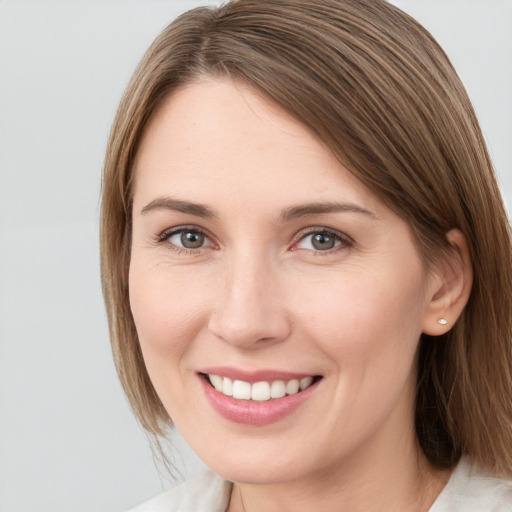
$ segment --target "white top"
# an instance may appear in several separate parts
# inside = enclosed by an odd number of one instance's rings
[[[487,476],[477,470],[473,470],[467,458],[463,458],[453,472],[446,486],[428,512],[512,512],[512,480],[503,480]],[[140,505],[128,512],[225,512],[228,505],[231,492],[232,484],[209,470],[200,476],[190,480]]]

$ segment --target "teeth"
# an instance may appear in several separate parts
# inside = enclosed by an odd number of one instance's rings
[[[227,378],[223,378],[222,391],[222,393],[228,396],[232,396],[233,394],[233,382],[231,379]]]
[[[226,377],[212,374],[208,374],[208,378],[216,390],[228,396],[232,396],[236,399],[260,401],[261,402],[277,398],[281,398],[287,395],[292,395],[308,388],[313,383],[313,377],[309,376],[302,379],[294,379],[287,381],[277,380],[270,383],[265,381],[258,382],[253,384],[239,380],[234,381]]]
[[[291,380],[286,383],[286,393],[289,395],[296,394],[299,390],[299,380],[295,379]]]
[[[272,382],[270,389],[271,398],[280,398],[285,396],[286,394],[286,386],[284,381],[278,381],[280,380]]]
[[[223,378],[217,375],[210,375],[209,377],[212,384],[215,388],[218,391],[222,392],[223,388]]]
[[[312,384],[313,378],[311,377],[306,377],[300,380],[300,390],[303,390],[310,386]]]
[[[251,399],[257,401],[268,401],[271,397],[271,389],[269,383],[264,381],[262,382],[257,382],[252,385],[251,394]]]
[[[232,394],[234,398],[238,399],[242,399],[249,400],[251,397],[251,385],[250,383],[238,380],[235,380],[232,389],[233,393]]]

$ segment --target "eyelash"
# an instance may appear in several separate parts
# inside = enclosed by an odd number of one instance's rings
[[[166,241],[168,248],[180,254],[196,255],[199,251],[205,247],[205,246],[200,247],[196,249],[192,249],[184,247],[181,247],[169,241],[172,236],[184,233],[195,233],[204,236],[206,239],[211,241],[211,237],[203,230],[195,226],[182,226],[180,227],[174,228],[166,230],[159,235],[156,240],[158,244],[164,244]]]
[[[349,248],[354,245],[354,241],[348,236],[339,232],[323,227],[313,227],[297,235],[292,245],[291,250],[301,250],[297,245],[309,236],[318,235],[325,235],[333,238],[339,244],[330,249],[322,250],[312,250],[313,254],[317,256],[329,255],[339,250]],[[193,226],[183,226],[166,230],[159,235],[156,240],[158,244],[162,244],[166,242],[169,248],[179,254],[197,255],[200,250],[210,246],[203,246],[193,249],[182,247],[168,241],[173,236],[189,232],[198,234],[204,237],[211,242],[211,238],[203,229]]]
[[[347,235],[324,227],[312,227],[298,235],[292,247],[292,250],[301,250],[296,246],[303,241],[309,236],[318,235],[326,235],[333,238],[337,244],[338,241],[340,245],[335,245],[333,248],[324,250],[311,250],[315,256],[325,256],[330,255],[338,251],[352,247],[354,245],[354,241]]]

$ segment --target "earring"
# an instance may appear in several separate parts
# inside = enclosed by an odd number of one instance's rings
[[[447,320],[443,318],[441,318],[436,322],[441,325],[445,325],[447,324]]]

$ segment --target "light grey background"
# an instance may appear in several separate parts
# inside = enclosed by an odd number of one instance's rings
[[[121,511],[172,485],[157,474],[146,439],[130,413],[116,377],[110,353],[99,280],[98,235],[98,201],[103,152],[115,109],[129,76],[151,40],[177,13],[205,2],[193,0],[0,0],[0,512],[36,512]],[[512,0],[396,0],[397,4],[424,23],[447,50],[468,88],[487,137],[508,205],[512,198]],[[177,439],[184,463],[179,465],[186,476],[202,468]]]

